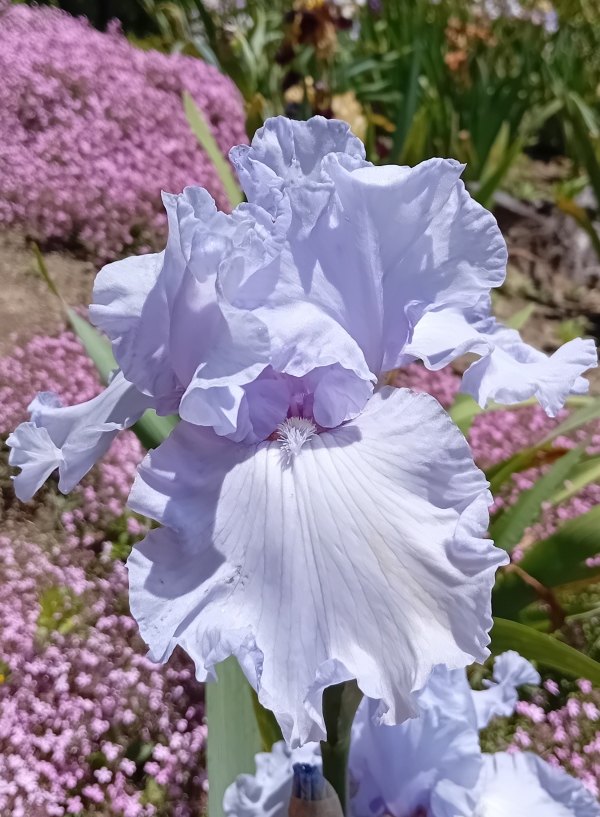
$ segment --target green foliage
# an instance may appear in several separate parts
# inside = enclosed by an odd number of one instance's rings
[[[526,325],[536,309],[536,304],[530,303],[523,308],[511,316],[505,323],[509,328],[519,331]]]
[[[546,474],[536,481],[532,488],[522,492],[514,505],[501,509],[492,520],[490,526],[490,535],[496,545],[510,552],[521,540],[527,527],[531,526],[539,517],[543,503],[547,501],[558,489],[562,487],[583,455],[583,447],[578,447],[573,449],[554,463]]]
[[[462,394],[457,394],[453,403],[449,410],[450,417],[462,432],[463,434],[467,434],[476,416],[484,411],[478,404],[474,398],[467,394]]]
[[[579,317],[567,319],[561,322],[557,328],[557,334],[561,343],[561,345],[577,338],[582,338],[586,336],[587,322],[586,317],[580,316]]]
[[[38,246],[34,243],[33,248],[36,261],[39,272],[46,282],[52,294],[61,300],[64,310],[73,331],[81,341],[88,355],[96,367],[103,382],[107,385],[113,372],[118,368],[113,355],[110,341],[96,329],[87,320],[76,313],[63,299],[51,277]],[[180,419],[176,416],[159,417],[154,410],[148,409],[141,418],[132,428],[140,440],[143,446],[148,449],[157,447],[168,436]]]
[[[45,644],[54,632],[65,635],[71,632],[80,622],[79,618],[83,608],[81,599],[70,588],[59,586],[52,586],[43,592],[39,600],[40,610],[38,617],[36,635],[39,641]]]
[[[353,33],[338,29],[333,35],[336,47],[319,49],[319,42],[293,42],[292,62],[275,60],[293,27],[285,20],[293,5],[285,0],[248,0],[242,11],[224,2],[221,10],[209,10],[202,0],[143,0],[146,10],[172,49],[193,54],[213,64],[234,80],[246,102],[249,136],[267,117],[286,111],[283,81],[291,70],[299,87],[320,86],[320,101],[304,97],[291,115],[304,118],[329,109],[332,96],[353,90],[369,122],[366,139],[368,154],[374,162],[415,163],[433,156],[451,156],[466,163],[465,178],[482,204],[491,206],[495,193],[525,149],[535,143],[549,121],[576,165],[584,169],[597,195],[600,190],[600,163],[598,157],[600,118],[596,89],[600,82],[600,27],[597,10],[590,9],[588,0],[565,0],[557,4],[560,21],[558,33],[548,34],[540,24],[502,17],[491,22],[461,0],[383,0],[377,13],[367,4],[355,7]],[[591,222],[585,226],[600,250]]]
[[[254,689],[250,688],[254,712],[261,738],[262,750],[269,753],[274,743],[283,739],[281,729],[273,713],[261,705],[258,699],[258,696]]]
[[[155,743],[148,741],[144,741],[140,739],[137,739],[131,743],[127,749],[125,755],[126,758],[131,760],[141,769],[146,762],[151,759],[155,744]]]
[[[559,437],[571,433],[600,416],[600,398],[589,398],[583,401],[582,407],[571,415],[562,423],[546,435],[536,444],[525,449],[487,469],[486,473],[492,493],[496,494],[500,489],[513,475],[536,465],[543,464],[550,457],[555,457],[558,452],[554,450],[552,444]],[[580,401],[574,401],[576,405]]]
[[[250,687],[235,658],[231,657],[216,667],[218,682],[206,685],[206,713],[210,731],[207,747],[207,771],[210,782],[209,797],[209,817],[224,817],[223,804],[223,796],[226,789],[240,773],[255,773],[254,755],[263,750],[263,744],[254,712]]]
[[[577,650],[553,637],[513,621],[495,618],[491,634],[491,649],[496,656],[507,650],[516,650],[524,657],[574,678],[588,678],[595,686],[600,686],[600,664]]]
[[[556,589],[568,584],[585,579],[589,580],[600,572],[600,568],[589,568],[585,561],[600,552],[600,506],[596,506],[588,512],[565,522],[553,535],[530,546],[519,563],[519,568],[546,588]],[[493,606],[495,614],[514,619],[519,618],[523,610],[537,598],[535,590],[524,582],[518,574],[510,572],[501,572],[497,580],[493,595]]]
[[[228,162],[221,153],[207,123],[205,118],[189,93],[185,91],[183,101],[184,109],[191,128],[199,142],[204,149],[213,164],[230,202],[232,210],[243,201],[243,195],[233,176],[231,168]]]

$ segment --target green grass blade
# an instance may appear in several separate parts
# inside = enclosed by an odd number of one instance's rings
[[[565,522],[561,526],[553,535],[530,546],[519,563],[519,567],[547,588],[554,589],[566,584],[594,577],[600,569],[587,567],[586,560],[600,553],[600,506],[595,506],[588,512]],[[534,589],[524,583],[516,573],[499,571],[493,593],[493,605],[494,613],[507,618],[518,618],[523,608],[537,600]]]
[[[491,632],[491,649],[495,656],[507,650],[515,650],[529,660],[538,662],[546,667],[553,669],[573,678],[586,678],[596,685],[600,685],[600,664],[589,657],[553,637],[516,622],[495,617],[493,628]]]
[[[523,491],[515,504],[500,512],[490,524],[490,535],[497,547],[504,548],[508,553],[521,541],[527,527],[531,526],[539,517],[541,510],[542,503],[548,501],[555,492],[562,487],[585,452],[582,446],[573,449],[554,463],[546,474],[536,481],[532,488]]]
[[[106,386],[112,374],[118,367],[113,355],[110,341],[85,319],[79,315],[70,307],[65,302],[51,277],[44,259],[38,247],[34,244],[34,252],[40,273],[46,282],[51,292],[60,299],[72,329],[82,343],[86,352],[96,367],[102,381]],[[177,416],[160,417],[152,410],[147,410],[142,417],[131,429],[146,449],[154,448],[167,438],[179,420]]]
[[[210,785],[209,794],[208,817],[224,817],[223,798],[226,788],[242,773],[255,773],[255,765],[254,756],[263,750],[261,738],[253,708],[251,688],[235,657],[230,657],[216,667],[218,679],[217,683],[207,683],[206,688],[206,710],[208,729],[207,754],[207,772]]]
[[[569,476],[566,486],[554,493],[548,501],[554,506],[570,498],[578,493],[589,484],[600,481],[600,455],[594,455],[586,458],[577,465]]]
[[[136,435],[144,448],[148,450],[158,447],[169,435],[179,422],[178,415],[160,416],[152,409],[147,409],[141,419],[130,428]]]
[[[40,274],[41,274],[50,290],[54,295],[62,300],[57,288],[47,268],[45,261],[37,243],[33,242],[32,246]]]
[[[118,368],[113,355],[110,341],[97,330],[84,318],[80,316],[70,307],[65,305],[66,312],[73,331],[78,337],[82,343],[86,352],[98,370],[101,379],[106,386],[111,373]]]
[[[564,422],[560,424],[535,445],[528,448],[494,465],[485,472],[490,484],[490,489],[494,495],[514,474],[524,470],[533,465],[539,452],[550,449],[553,442],[559,437],[568,434],[600,416],[600,398],[590,398],[585,405],[567,418]]]
[[[423,39],[419,36],[414,43],[409,74],[401,105],[400,104],[393,139],[392,156],[400,157],[408,134],[419,105],[420,89],[419,83],[424,44]]]
[[[232,209],[243,201],[243,196],[238,185],[235,180],[229,163],[221,153],[206,121],[202,113],[187,90],[183,96],[184,109],[191,128],[199,142],[213,164],[231,204]]]

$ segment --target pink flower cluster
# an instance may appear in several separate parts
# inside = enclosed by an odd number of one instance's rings
[[[176,817],[196,813],[206,784],[200,761],[206,735],[198,687],[185,664],[175,663],[160,669],[146,660],[135,624],[127,613],[125,568],[114,552],[120,540],[127,546],[145,531],[144,521],[124,512],[126,497],[143,450],[131,432],[119,436],[108,454],[69,498],[60,516],[64,532],[47,547],[19,537],[0,536],[0,672],[5,677],[0,686],[0,813],[37,817],[71,814],[145,816],[165,808]],[[522,702],[504,745],[511,751],[534,750],[554,764],[564,765],[594,793],[600,783],[600,693],[582,680],[579,691],[561,707],[558,703],[559,686],[550,679],[532,701]],[[36,337],[8,358],[0,359],[0,433],[8,431],[26,417],[26,407],[38,390],[55,390],[67,404],[92,398],[101,388],[94,369],[75,336],[66,331],[57,338]],[[478,414],[468,435],[477,461],[484,466],[505,458],[538,440],[562,419],[549,420],[539,407]],[[400,372],[394,384],[432,393],[446,408],[451,405],[460,382],[450,370],[431,372],[416,364]],[[548,535],[565,517],[578,515],[600,501],[600,487],[592,485],[573,500],[547,512],[531,534]],[[556,444],[570,446],[584,440],[592,451],[600,450],[600,430],[595,423]],[[538,468],[518,476],[517,485],[500,500],[510,502],[541,473]]]
[[[509,457],[540,440],[568,417],[570,411],[563,409],[555,419],[549,418],[538,404],[514,409],[501,409],[476,415],[467,437],[475,460],[480,467],[486,468]],[[600,503],[600,485],[591,483],[569,500],[555,506],[544,505],[541,520],[526,531],[525,541],[534,541],[548,537],[557,530],[562,521],[579,516]],[[448,368],[433,373],[418,365],[412,365],[399,372],[393,384],[431,393],[446,409],[451,405],[460,385],[460,379]],[[532,487],[549,466],[533,468],[514,475],[514,484],[497,496],[492,512],[505,505],[513,504],[522,491]],[[568,449],[585,442],[587,454],[600,454],[600,421],[594,421],[566,437],[559,437],[553,445]],[[588,560],[588,567],[592,568],[600,565],[600,555]],[[522,549],[516,548],[513,552],[514,561],[522,557]]]
[[[122,813],[127,817],[153,816],[164,802],[173,803],[172,814],[184,817],[196,812],[202,793],[201,753],[206,739],[200,690],[187,666],[158,667],[139,654],[143,649],[131,616],[112,612],[122,607],[127,585],[126,569],[120,560],[106,563],[104,575],[89,576],[95,554],[73,535],[47,553],[37,544],[0,536],[0,579],[3,589],[0,599],[0,665],[3,677],[0,686],[0,813],[20,817],[53,815]]]
[[[589,791],[597,797],[600,793],[600,691],[594,689],[588,680],[583,679],[578,682],[579,690],[571,694],[562,706],[557,706],[556,696],[560,693],[558,684],[551,679],[544,683],[545,689],[534,696],[532,701],[520,701],[517,705],[517,716],[513,719],[515,727],[511,740],[505,747],[508,752],[532,751],[546,759],[551,765],[564,767],[574,776],[580,779]]]
[[[64,332],[57,337],[35,336],[24,348],[16,348],[11,356],[0,358],[0,433],[7,433],[28,418],[27,407],[38,391],[52,391],[58,394],[66,406],[89,400],[102,390],[95,367],[84,351],[79,340],[70,332]],[[93,524],[107,516],[117,517],[121,515],[138,465],[144,455],[141,446],[132,432],[117,436],[110,451],[100,464],[98,479],[87,479],[75,489],[82,500],[82,507],[77,509],[73,518],[63,519],[68,532],[75,531],[70,526],[85,519]]]
[[[201,690],[183,657],[162,668],[148,661],[134,621],[127,613],[127,576],[124,564],[113,556],[121,538],[129,544],[146,531],[142,520],[124,514],[124,506],[142,450],[134,435],[126,432],[116,440],[108,455],[67,500],[59,519],[64,533],[40,534],[38,544],[20,536],[0,534],[0,738],[0,814],[28,817],[74,814],[149,817],[167,808],[175,817],[184,817],[199,812],[206,785],[202,757],[206,737]],[[38,337],[0,362],[0,432],[6,432],[26,415],[26,407],[37,390],[56,390],[66,404],[92,398],[101,388],[94,369],[76,338],[67,331],[56,338]]]
[[[246,141],[242,103],[233,83],[203,61],[178,54],[169,55],[134,48],[114,26],[106,35],[95,30],[82,18],[75,18],[54,8],[13,5],[1,13],[0,31],[0,228],[17,224],[38,240],[75,244],[100,261],[111,259],[133,245],[139,251],[162,246],[166,233],[166,220],[158,191],[179,192],[187,185],[199,185],[208,189],[224,209],[228,204],[214,167],[191,131],[183,111],[182,92],[187,89],[203,112],[224,155],[233,146]]]

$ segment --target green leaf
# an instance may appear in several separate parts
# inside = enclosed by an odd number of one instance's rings
[[[507,152],[510,146],[510,140],[511,132],[509,122],[504,121],[499,128],[484,165],[480,174],[480,181],[482,185],[498,170],[505,158]]]
[[[564,115],[568,120],[572,128],[573,138],[577,152],[577,160],[584,165],[597,200],[600,201],[600,165],[591,134],[598,134],[598,129],[596,115],[575,92],[568,92],[566,98],[565,111]]]
[[[558,671],[574,678],[585,678],[589,680],[595,685],[600,685],[600,664],[589,657],[553,637],[516,622],[495,617],[493,628],[491,632],[491,649],[493,654],[497,655],[507,650],[515,650],[529,660],[536,661],[547,667]]]
[[[518,331],[524,327],[532,316],[536,308],[536,304],[530,303],[512,315],[505,323],[507,327],[514,329]]]
[[[575,467],[569,476],[567,483],[562,489],[558,490],[550,497],[549,501],[552,505],[556,505],[570,498],[578,493],[589,484],[600,481],[600,455],[594,455],[585,458]]]
[[[323,693],[323,714],[327,735],[327,741],[321,741],[321,751],[323,763],[323,774],[336,791],[344,814],[347,814],[346,801],[348,788],[347,779],[347,772],[352,726],[357,709],[363,696],[355,680],[352,680],[327,687]]]
[[[424,47],[423,38],[419,35],[413,45],[410,69],[402,102],[399,108],[393,140],[392,154],[397,157],[401,155],[404,145],[418,107],[420,92],[419,80]]]
[[[150,741],[146,742],[140,739],[136,739],[128,747],[125,754],[126,758],[132,760],[138,767],[141,766],[152,757],[153,750],[156,744]]]
[[[136,435],[144,448],[148,450],[158,447],[169,435],[179,422],[178,415],[160,416],[152,409],[148,409],[137,423],[130,428]]]
[[[262,750],[266,752],[270,752],[274,743],[282,740],[283,736],[279,725],[275,717],[274,713],[262,706],[258,700],[258,696],[254,689],[250,687],[254,711],[261,738]]]
[[[110,378],[111,373],[118,368],[113,355],[110,341],[89,323],[86,319],[81,317],[70,307],[65,304],[65,308],[71,327],[82,343],[86,352],[98,370],[101,379],[106,386]]]
[[[213,164],[222,183],[231,205],[232,209],[243,201],[243,196],[234,178],[229,164],[220,151],[205,118],[189,93],[185,91],[183,97],[184,110],[191,128],[199,142]]]
[[[210,817],[224,817],[223,798],[226,788],[242,773],[255,773],[255,757],[263,748],[253,706],[250,686],[235,658],[231,657],[216,666],[218,682],[206,684],[206,708],[208,729],[207,756],[207,770],[210,783],[208,813]]]
[[[588,578],[598,569],[590,569],[584,562],[600,552],[600,506],[594,506],[590,511],[575,518],[565,521],[553,535],[537,542],[525,551],[523,558],[519,563],[520,567],[547,587],[554,587]]]
[[[561,526],[553,535],[530,546],[518,564],[520,568],[547,588],[555,588],[584,579],[593,578],[600,569],[587,567],[586,560],[600,553],[600,506],[595,506],[588,512],[565,522]],[[493,593],[493,612],[508,618],[517,618],[525,607],[536,600],[536,592],[515,573],[500,570],[498,574]]]
[[[71,307],[66,304],[48,271],[45,261],[38,247],[34,243],[33,248],[39,270],[52,293],[61,300],[65,312],[73,330],[82,343],[88,355],[96,367],[103,383],[107,385],[111,375],[118,367],[113,355],[110,341],[85,319],[77,314]],[[149,409],[131,429],[146,449],[158,447],[169,435],[180,419],[175,415],[160,418],[153,409]]]
[[[494,495],[513,475],[534,465],[537,455],[543,451],[551,451],[553,441],[559,437],[568,434],[600,416],[600,398],[591,398],[586,401],[584,406],[569,416],[564,422],[560,424],[535,445],[525,449],[493,466],[486,471],[486,475],[490,483],[490,489]]]
[[[481,408],[473,397],[467,394],[458,393],[456,396],[452,405],[449,410],[449,414],[451,418],[465,436],[468,434],[474,419],[478,415],[486,410]]]
[[[72,631],[83,608],[83,603],[70,588],[54,585],[44,590],[39,599],[40,609],[36,625],[36,637],[40,642],[45,642],[49,635],[54,632],[65,635]]]
[[[57,297],[62,299],[54,282],[50,275],[44,258],[36,242],[32,242],[32,247],[38,266],[39,271],[52,293]]]
[[[531,526],[539,517],[542,503],[548,501],[558,488],[562,488],[566,480],[585,452],[583,447],[577,447],[555,462],[544,476],[537,480],[531,488],[522,492],[516,503],[497,514],[490,526],[490,536],[498,547],[502,548],[509,552],[520,542],[527,527]]]

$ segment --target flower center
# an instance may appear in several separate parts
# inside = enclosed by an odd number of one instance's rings
[[[317,432],[317,428],[312,420],[301,417],[290,417],[277,426],[276,438],[281,444],[281,448],[287,463],[290,463],[293,459],[300,451],[305,442],[311,439]]]

